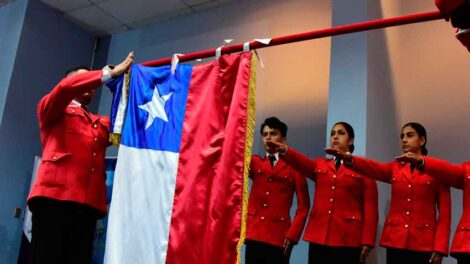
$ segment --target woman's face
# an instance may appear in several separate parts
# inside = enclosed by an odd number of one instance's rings
[[[421,151],[421,147],[425,144],[426,140],[424,137],[420,137],[416,131],[417,130],[413,129],[411,126],[407,126],[403,128],[402,127],[401,136],[400,134],[401,142],[401,146],[403,153],[410,152],[417,154],[422,154]]]
[[[332,129],[330,135],[330,146],[343,152],[347,152],[349,151],[349,147],[353,144],[353,139],[350,138],[348,133],[344,126],[341,124],[336,124]]]

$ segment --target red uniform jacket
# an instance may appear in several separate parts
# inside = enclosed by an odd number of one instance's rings
[[[304,227],[310,205],[309,198],[308,186],[305,178],[296,171],[279,159],[272,169],[269,158],[262,158],[256,155],[252,157],[250,167],[250,177],[253,182],[249,199],[246,238],[281,247],[283,247],[285,237],[294,242],[298,242]],[[294,191],[297,197],[297,208],[292,223],[290,217],[290,210],[292,203]]]
[[[436,0],[434,1],[436,6],[444,16],[448,18],[453,11],[458,7],[466,1],[464,0]]]
[[[410,164],[402,164],[399,162],[393,162],[384,164],[363,158],[355,156],[351,168],[356,171],[374,179],[391,184],[391,203],[388,215],[385,221],[382,235],[380,245],[386,247],[426,252],[438,252],[447,255],[448,249],[450,230],[451,214],[451,207],[450,188],[417,169],[411,173]],[[435,211],[437,206],[439,214]]]
[[[454,165],[442,160],[425,156],[425,162],[424,171],[431,176],[432,176],[439,180],[456,188],[463,190],[463,212],[458,226],[455,233],[451,249],[451,253],[470,253],[470,179],[470,163],[468,162],[458,165]]]
[[[334,160],[323,158],[311,159],[291,148],[290,147],[284,158],[287,163],[306,175],[315,182],[315,188],[314,201],[304,236],[304,240],[314,243],[329,246],[358,247],[362,245],[373,246],[375,245],[378,218],[378,208],[377,187],[375,181],[364,177],[342,166],[336,171]]]
[[[64,79],[48,94],[41,99],[38,105],[37,112],[39,121],[41,141],[43,150],[42,159],[34,185],[28,197],[28,201],[35,197],[45,197],[65,201],[72,201],[90,206],[104,213],[106,212],[105,174],[104,160],[105,156],[105,149],[108,143],[109,121],[107,117],[91,114],[72,102],[73,99],[100,86],[102,71],[92,71],[86,73],[74,75]]]

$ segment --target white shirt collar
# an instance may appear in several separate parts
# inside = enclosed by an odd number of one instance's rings
[[[279,153],[269,154],[271,153],[266,153],[266,157],[270,158],[269,157],[269,155],[274,155],[276,157],[276,161],[279,160]]]
[[[335,161],[336,161],[337,157],[335,156],[333,156],[332,160]],[[352,154],[349,152],[349,151],[345,153],[347,154]],[[341,159],[340,161],[342,165],[343,161],[343,160]]]
[[[76,100],[74,99],[73,98],[72,103],[73,103],[80,107],[81,107],[82,104]]]

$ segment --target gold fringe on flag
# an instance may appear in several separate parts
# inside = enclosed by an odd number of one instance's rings
[[[246,232],[246,223],[248,206],[249,188],[249,168],[251,160],[253,143],[255,125],[256,115],[255,101],[256,79],[256,73],[257,57],[252,54],[251,61],[251,67],[249,89],[248,99],[247,116],[247,123],[245,145],[243,187],[242,207],[241,228],[240,239],[237,246],[237,262],[241,264],[241,249],[245,240]]]
[[[121,137],[122,131],[119,131],[119,133],[111,132],[110,132],[108,141],[113,145],[115,146],[119,146],[121,141]],[[126,92],[126,111],[127,109],[127,104],[129,95],[130,81],[131,68],[129,67],[128,71],[125,73],[124,77],[125,79],[124,80]]]
[[[117,146],[119,146],[121,139],[121,134],[115,133],[110,133],[109,136],[109,141],[112,145]]]

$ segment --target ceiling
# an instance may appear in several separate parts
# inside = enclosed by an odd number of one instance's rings
[[[160,21],[188,14],[195,13],[208,9],[228,4],[238,0],[131,0],[40,0],[57,10],[76,23],[99,35],[105,35],[127,31],[140,27],[156,21]],[[15,0],[0,0],[0,5],[5,4]]]

